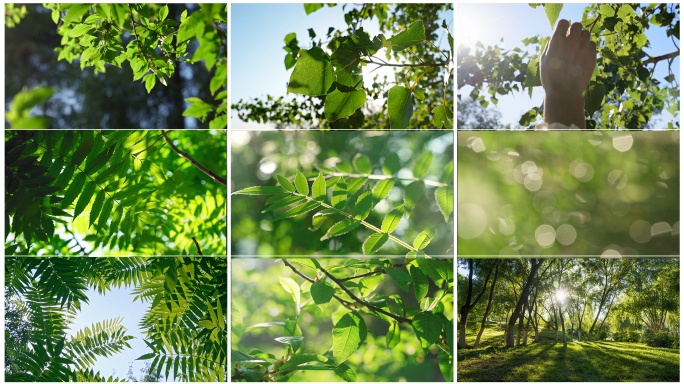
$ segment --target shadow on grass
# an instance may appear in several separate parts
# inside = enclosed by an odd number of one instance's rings
[[[504,347],[490,350],[480,354],[465,353],[458,351],[457,369],[459,381],[679,381],[679,357],[677,352],[663,351],[668,355],[662,356],[652,356],[652,348],[635,344],[627,345],[623,348],[611,342],[569,342],[541,341],[527,346],[515,347]]]

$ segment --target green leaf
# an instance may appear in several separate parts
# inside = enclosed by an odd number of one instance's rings
[[[147,224],[155,226],[160,225],[163,223],[163,219],[157,216],[150,214],[146,212],[139,212],[137,215],[138,218]]]
[[[409,218],[411,212],[415,207],[417,203],[423,195],[424,189],[424,185],[423,181],[414,181],[405,188],[404,201],[404,208],[406,213],[406,217]]]
[[[388,213],[383,220],[381,227],[381,230],[385,233],[391,233],[395,230],[399,223],[403,215],[403,205],[394,209]]]
[[[538,61],[534,60],[530,60],[528,64],[527,73],[524,85],[527,87],[534,87],[541,86],[541,82],[539,69],[539,65]]]
[[[433,125],[437,128],[442,129],[452,129],[451,119],[453,121],[453,113],[452,109],[444,105],[440,105],[432,110],[433,117],[431,121]]]
[[[453,188],[450,186],[446,186],[444,187],[439,187],[435,192],[435,199],[439,208],[448,224],[449,218],[453,210],[453,202],[454,198],[453,193]]]
[[[411,100],[411,91],[407,88],[397,85],[393,86],[388,93],[388,113],[390,120],[390,129],[400,129],[402,130],[407,129],[413,112],[413,108]]]
[[[365,104],[366,100],[366,92],[362,89],[351,92],[342,92],[338,89],[335,89],[334,91],[326,96],[324,112],[327,120],[331,122],[350,116],[359,108]]]
[[[311,296],[313,300],[320,309],[320,310],[324,312],[328,304],[332,298],[334,293],[334,288],[330,285],[326,283],[325,278],[317,281],[312,284],[310,290]]]
[[[300,290],[299,286],[293,279],[286,277],[280,277],[280,283],[284,290],[291,294],[296,306],[297,313],[299,313],[300,297]]]
[[[79,167],[83,161],[88,155],[93,148],[94,140],[92,137],[90,137],[80,144],[77,150],[73,154],[71,162],[75,167]]]
[[[347,185],[343,182],[339,182],[333,187],[333,191],[331,200],[332,206],[338,209],[342,209],[346,205],[347,193]]]
[[[168,15],[169,14],[169,10],[167,5],[164,5],[159,11],[159,21],[164,21]]]
[[[147,353],[149,354],[145,354],[136,359],[137,360],[146,360],[154,357],[158,355],[155,353]]]
[[[392,49],[396,52],[401,51],[413,45],[425,40],[425,29],[422,21],[416,21],[410,25],[407,29],[389,39]]]
[[[360,60],[359,52],[351,47],[347,43],[341,46],[332,54],[331,59],[332,63],[335,68],[334,73],[336,77],[336,82],[343,85],[351,87],[356,87],[359,83],[361,76],[360,71],[357,70]]]
[[[613,8],[609,5],[605,4],[600,6],[599,11],[600,14],[605,17],[611,17],[615,16],[615,12]]]
[[[85,186],[76,204],[73,217],[74,219],[79,216],[90,202],[94,193],[96,186],[94,182],[88,181]]]
[[[250,187],[239,191],[233,192],[233,194],[256,195],[270,195],[284,192],[283,188],[279,187],[265,186],[256,186],[254,187]]]
[[[396,153],[391,153],[384,159],[383,166],[383,172],[388,175],[392,175],[398,172],[400,168],[400,159]]]
[[[316,200],[320,201],[324,201],[326,197],[326,184],[323,176],[319,171],[319,174],[312,186],[312,197]]]
[[[290,192],[295,192],[295,189],[291,182],[286,178],[280,175],[276,175],[279,183],[281,187]]]
[[[419,304],[427,294],[429,287],[429,282],[427,278],[420,268],[413,265],[409,265],[409,270],[413,284],[414,289],[414,293]]]
[[[89,10],[92,4],[75,4],[70,7],[65,17],[63,18],[63,22],[66,24],[76,21],[80,20]]]
[[[324,4],[320,3],[304,3],[304,8],[307,15],[308,15],[314,12],[319,9],[323,8]]]
[[[279,371],[282,372],[287,370],[291,370],[299,365],[304,364],[315,361],[320,362],[327,362],[328,360],[327,358],[321,355],[309,354],[301,354],[297,355],[294,355],[279,368]]]
[[[194,11],[191,15],[181,22],[177,35],[177,44],[181,45],[180,44],[195,36],[197,30],[199,25],[203,23],[203,19],[202,12],[198,11]]]
[[[365,185],[369,178],[363,177],[359,178],[355,178],[350,180],[347,184],[347,191],[348,195],[353,195],[364,185]]]
[[[103,204],[105,197],[105,192],[104,190],[100,190],[96,196],[95,200],[93,204],[90,212],[89,223],[90,223],[89,228],[97,219]]]
[[[243,328],[242,317],[238,307],[231,299],[231,331],[239,337],[241,337],[243,333]]]
[[[413,317],[412,325],[417,336],[425,353],[428,353],[429,347],[438,340],[442,329],[442,321],[440,317],[430,312],[421,312]]]
[[[413,244],[414,248],[419,249],[423,249],[428,246],[430,242],[434,237],[435,234],[433,229],[429,229],[420,233],[414,241]]]
[[[412,281],[411,276],[407,273],[399,269],[393,268],[383,268],[387,273],[399,286],[403,290],[408,293],[409,291],[409,286]]]
[[[378,182],[374,187],[372,191],[373,197],[376,202],[381,200],[388,196],[388,195],[395,183],[394,179],[385,179]]]
[[[145,87],[148,93],[149,94],[153,88],[156,82],[156,76],[153,74],[148,74],[143,77],[143,82],[145,83]]]
[[[327,54],[319,47],[315,47],[309,50],[304,50],[300,51],[301,55],[296,64],[288,84],[287,91],[288,92],[314,96],[325,95],[332,84],[334,79],[332,64]]]
[[[359,291],[362,297],[366,297],[376,289],[376,288],[383,280],[384,275],[380,273],[364,277],[359,281]]]
[[[297,169],[297,174],[295,178],[295,185],[297,190],[301,195],[308,196],[309,192],[308,182],[306,178]]]
[[[358,198],[355,205],[354,210],[354,215],[357,219],[362,220],[366,219],[372,210],[373,206],[373,201],[371,191],[367,190],[367,191],[361,194]]]
[[[275,209],[287,206],[299,201],[303,200],[306,198],[299,196],[290,196],[285,199],[277,202],[272,205],[263,211],[261,212],[263,213],[271,211]]]
[[[87,24],[80,24],[78,25],[77,25],[70,31],[69,36],[74,38],[82,36],[92,28],[92,26]]]
[[[347,382],[356,382],[357,378],[357,377],[354,371],[348,366],[344,363],[343,363],[338,366],[334,370],[337,375],[341,378]]]
[[[235,350],[231,350],[231,362],[234,363],[243,363],[260,362],[264,362],[267,360],[260,359],[242,352]]]
[[[372,169],[370,159],[365,155],[360,155],[355,158],[353,162],[354,163],[354,167],[359,173],[366,174],[370,174],[372,173]]]
[[[289,336],[285,337],[281,337],[275,338],[275,341],[286,344],[290,345],[292,348],[294,353],[296,353],[299,348],[304,337],[300,336]]]
[[[347,233],[359,226],[360,221],[352,219],[346,219],[341,221],[330,227],[326,234],[321,238],[321,241],[327,240],[327,239]]]
[[[622,67],[623,66],[618,57],[611,49],[603,47],[601,50],[602,55],[607,58],[614,64],[620,67]]]
[[[107,222],[108,219],[113,207],[113,200],[108,198],[104,204],[102,211],[99,217],[98,225],[103,228],[106,226]],[[92,225],[92,220],[91,223]]]
[[[294,207],[279,216],[274,220],[279,220],[303,214],[312,210],[316,208],[320,207],[320,203],[316,201],[309,201],[305,203]]]
[[[424,178],[428,171],[433,159],[433,155],[431,151],[427,151],[417,160],[415,164],[413,169],[413,173],[414,177],[419,178]]]
[[[561,11],[563,7],[563,3],[547,3],[543,5],[547,18],[550,23],[551,29],[553,29]]]
[[[591,82],[587,89],[583,92],[583,97],[585,101],[585,112],[591,117],[597,110],[601,108],[605,94],[605,84],[599,83]]]
[[[361,345],[366,340],[367,330],[366,325],[362,317],[356,312],[352,312],[344,315],[335,325],[333,329],[333,356],[335,366],[338,366],[348,359]]]
[[[385,233],[375,233],[367,238],[362,247],[364,255],[371,255],[375,253],[382,247],[389,237],[389,235]]]
[[[191,105],[183,112],[182,116],[186,116],[191,117],[200,118],[205,115],[209,112],[215,108],[211,105],[200,100],[195,102]],[[189,102],[190,99],[184,100]],[[197,98],[192,98],[195,99]]]
[[[64,198],[61,203],[61,208],[66,208],[73,203],[73,202],[80,193],[85,183],[86,178],[85,174],[79,172],[73,180],[64,195]]]
[[[391,321],[386,338],[387,348],[392,349],[397,346],[400,341],[401,337],[400,338],[401,333],[398,322],[394,321]]]
[[[634,14],[634,9],[628,4],[622,4],[619,9],[617,13],[619,18],[623,20],[627,20],[627,16]]]

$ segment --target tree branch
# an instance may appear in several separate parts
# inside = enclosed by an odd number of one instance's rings
[[[329,278],[333,281],[346,293],[353,299],[360,304],[376,312],[381,313],[387,316],[392,318],[400,323],[412,323],[412,319],[407,318],[395,315],[391,313],[385,311],[364,301],[360,299],[356,296],[348,289],[342,284],[342,282],[330,274],[325,268],[321,267],[321,271]]]
[[[655,57],[652,57],[642,62],[643,66],[651,63],[656,63],[660,61],[665,60],[672,59],[678,56],[679,56],[680,52],[679,50],[676,51],[668,54]]]
[[[340,177],[361,178],[363,177],[374,180],[394,179],[398,180],[415,181],[423,181],[427,185],[438,187],[450,186],[447,184],[430,180],[418,178],[403,178],[395,176],[389,175],[362,174],[351,173],[337,172],[329,172],[331,173],[324,174],[324,178],[333,177]],[[313,177],[307,180],[313,181],[317,178]],[[291,176],[290,178],[294,178],[296,176]]]
[[[202,165],[193,158],[188,154],[182,151],[175,146],[171,140],[167,137],[166,132],[162,129],[162,135],[166,141],[170,146],[179,156],[184,158],[192,163],[196,167],[209,176],[215,181],[219,182],[227,187],[227,180],[219,176]]]
[[[196,246],[198,254],[202,256],[204,256],[202,252],[199,244],[194,236],[193,235],[192,239],[194,242]]]
[[[446,65],[446,63],[421,64],[387,64],[375,62],[371,60],[363,60],[360,62],[367,64],[375,64],[381,66],[402,67],[426,67],[424,66],[433,67],[442,67]]]

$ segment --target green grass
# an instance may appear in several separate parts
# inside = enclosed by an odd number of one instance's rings
[[[542,331],[543,341],[534,343],[533,332],[528,332],[528,345],[513,348],[503,347],[503,332],[496,324],[486,326],[479,349],[457,350],[457,381],[679,381],[679,349],[653,348],[643,344],[606,341],[587,342],[581,341],[555,342],[555,331]],[[471,347],[475,342],[477,324],[468,324],[467,345]]]

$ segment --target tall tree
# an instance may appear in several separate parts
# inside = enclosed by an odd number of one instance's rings
[[[535,258],[529,259],[530,265],[530,272],[524,285],[517,303],[509,320],[508,320],[506,340],[506,346],[510,347],[514,347],[514,340],[513,333],[510,331],[514,328],[516,320],[519,318],[523,306],[526,301],[536,276],[538,270],[545,260],[539,260]]]
[[[468,314],[472,310],[482,297],[487,287],[491,273],[498,264],[500,260],[496,260],[492,264],[491,260],[484,260],[479,262],[483,264],[484,270],[488,271],[485,278],[483,287],[475,299],[473,301],[473,274],[475,270],[474,267],[474,259],[468,259],[467,264],[469,269],[468,286],[467,296],[463,305],[459,309],[460,318],[459,321],[459,340],[458,344],[459,348],[466,348],[466,343],[465,339]]]
[[[487,306],[484,313],[480,329],[478,332],[474,346],[474,348],[478,348],[481,336],[485,329],[487,320],[487,315],[488,317],[491,307],[492,301],[494,294],[494,289],[495,289],[498,276],[499,264],[497,264],[495,268],[494,278],[491,285],[489,296],[489,298],[487,302]]]

